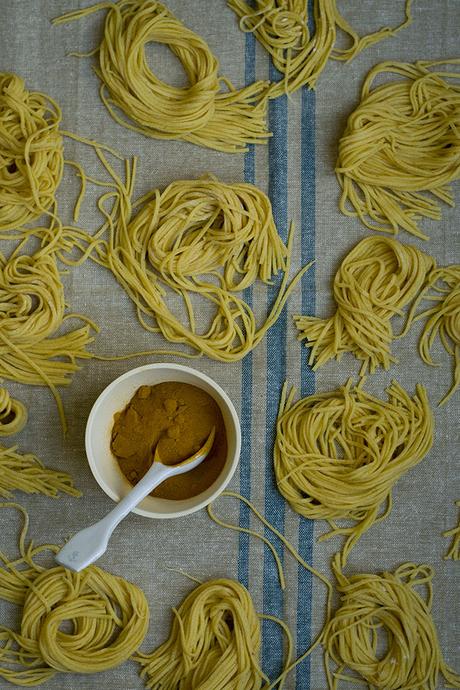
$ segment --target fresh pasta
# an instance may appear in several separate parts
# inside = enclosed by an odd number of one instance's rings
[[[452,70],[452,66],[460,64],[460,59],[437,62],[421,61],[414,63],[383,62],[369,72],[362,88],[360,104],[350,116],[339,144],[336,172],[341,188],[340,210],[346,215],[359,218],[367,228],[396,234],[400,230],[405,230],[418,237],[428,239],[419,226],[419,218],[441,219],[439,200],[454,206],[450,184],[460,177],[460,73]],[[379,86],[375,85],[376,78],[390,74],[394,78]]]
[[[21,245],[7,260],[0,252],[0,377],[26,384],[49,386],[56,399],[62,422],[65,430],[65,422],[61,401],[55,386],[69,384],[73,373],[79,368],[76,359],[90,356],[85,347],[94,339],[90,336],[91,329],[96,327],[84,317],[65,312],[64,292],[54,253],[42,250],[31,256],[20,253]],[[74,330],[69,330],[61,335],[54,335],[63,323],[75,317],[84,321],[84,325]]]
[[[441,405],[448,401],[460,385],[460,264],[437,268],[430,273],[424,288],[412,305],[408,315],[406,326],[400,337],[406,333],[414,322],[422,319],[426,320],[419,342],[419,353],[424,362],[435,367],[431,354],[431,349],[438,336],[447,353],[454,358],[454,366],[453,383],[449,390],[439,403]],[[421,303],[426,300],[434,304],[417,314],[417,310]]]
[[[24,404],[20,401],[11,397],[7,389],[3,387],[0,387],[0,437],[12,435],[20,432],[24,427],[27,421],[27,410]]]
[[[420,462],[427,454],[433,443],[433,418],[424,386],[418,385],[413,398],[395,381],[387,389],[388,401],[381,400],[364,391],[361,385],[353,386],[351,380],[344,387],[329,393],[321,393],[302,398],[294,404],[295,388],[288,395],[286,383],[283,388],[279,410],[274,455],[274,467],[278,489],[294,511],[307,518],[327,520],[332,530],[321,539],[339,534],[347,537],[340,559],[341,567],[345,566],[349,552],[364,533],[376,522],[387,516],[391,509],[393,487],[400,477]],[[337,519],[353,520],[353,526],[338,526]]]
[[[55,193],[61,181],[64,163],[63,142],[59,127],[61,116],[60,108],[50,97],[40,93],[27,91],[23,80],[18,75],[7,73],[0,73],[0,238],[8,238],[4,231],[21,228],[24,224],[35,220],[44,212],[53,207],[55,200]]]
[[[7,498],[12,498],[12,492],[17,490],[29,494],[38,493],[55,498],[61,492],[73,496],[81,496],[81,492],[75,487],[71,476],[65,472],[54,470],[47,467],[33,454],[29,453],[23,454],[17,452],[17,445],[9,448],[0,445],[0,496]]]
[[[206,582],[195,588],[173,612],[173,620],[169,639],[149,654],[141,653],[134,658],[142,665],[141,676],[144,680],[147,688],[154,690],[161,688],[199,688],[203,690],[214,690],[218,688],[229,690],[258,690],[268,681],[259,664],[259,655],[261,640],[260,622],[249,593],[239,582],[228,579],[219,579]]]
[[[285,679],[287,674],[321,644],[323,648],[328,686],[329,690],[337,690],[341,679],[351,682],[366,681],[374,690],[435,690],[439,676],[443,675],[450,687],[460,687],[460,676],[446,664],[443,658],[431,612],[433,570],[427,565],[403,564],[393,573],[344,575],[339,558],[334,558],[332,567],[340,600],[338,607],[331,611],[332,583],[302,559],[290,542],[262,516],[252,503],[242,496],[233,492],[224,492],[221,496],[232,497],[242,501],[262,523],[268,532],[278,539],[298,562],[327,586],[327,607],[324,627],[310,647],[284,670],[280,677],[263,690],[270,690]],[[278,568],[280,583],[284,590],[284,573],[281,561],[271,539],[253,530],[227,522],[215,516],[213,503],[208,508],[208,513],[215,524],[251,535],[260,540],[271,550]],[[426,591],[426,598],[416,590],[423,586]],[[355,675],[344,674],[346,668]]]
[[[372,373],[379,367],[388,369],[391,363],[396,361],[391,352],[391,344],[394,338],[391,320],[393,316],[402,314],[402,310],[417,297],[435,263],[431,257],[412,246],[402,244],[395,239],[382,237],[368,237],[359,242],[344,259],[334,278],[333,293],[337,308],[333,316],[325,319],[299,315],[294,317],[300,340],[305,339],[311,350],[309,361],[315,370],[332,358],[340,359],[344,352],[350,352],[362,362],[361,374]]]
[[[451,559],[456,561],[460,560],[460,519],[456,527],[443,532],[443,536],[447,538],[452,537],[452,541],[448,551],[444,557],[445,560]],[[460,500],[454,504],[460,508]]]
[[[405,19],[398,27],[384,27],[372,33],[360,37],[351,25],[346,21],[337,8],[337,0],[313,0],[314,33],[310,31],[307,0],[256,0],[255,7],[244,0],[228,0],[228,5],[240,19],[240,28],[244,31],[253,32],[258,40],[271,55],[274,66],[284,75],[281,81],[270,88],[270,98],[286,93],[292,93],[303,86],[315,87],[317,81],[329,58],[337,60],[349,61],[367,47],[398,32],[411,24],[411,0],[405,2]],[[337,30],[344,32],[351,40],[351,46],[345,49],[335,48]]]
[[[161,139],[178,139],[225,152],[240,152],[246,149],[247,144],[265,143],[269,135],[266,125],[266,94],[268,82],[260,81],[238,90],[226,79],[218,76],[219,63],[204,40],[185,26],[162,4],[154,0],[120,0],[114,3],[103,2],[87,8],[66,14],[54,20],[55,25],[83,18],[96,11],[107,10],[102,41],[94,52],[99,52],[99,66],[96,72],[101,82],[100,96],[111,116],[119,124],[150,137]],[[150,68],[145,57],[145,46],[149,42],[165,43],[181,62],[190,85],[184,88],[174,87],[161,80]],[[226,90],[221,89],[221,81],[225,84]]]
[[[394,573],[345,575],[337,573],[340,604],[324,631],[325,666],[330,690],[337,690],[341,679],[351,682],[364,679],[370,688],[381,690],[400,690],[412,688],[419,690],[436,690],[439,676],[443,676],[449,687],[460,687],[460,677],[444,662],[431,612],[433,570],[427,565],[404,563]],[[331,663],[335,663],[336,671],[330,670]]]
[[[47,569],[37,564],[34,558],[43,551],[57,552],[59,547],[52,545],[34,546],[32,542],[25,544],[29,521],[26,511],[19,504],[3,503],[0,508],[16,508],[23,516],[24,523],[19,542],[20,558],[12,560],[0,551],[3,567],[0,571],[0,598],[22,607],[20,627],[18,632],[2,626],[0,633],[0,676],[11,683],[28,687],[40,684],[52,678],[57,672],[96,673],[117,666],[132,656],[144,639],[149,623],[149,608],[144,594],[138,587],[123,578],[115,576],[95,566],[91,566],[80,573],[74,573],[60,566]]]
[[[311,264],[306,266],[288,283],[293,235],[291,231],[287,247],[282,241],[274,223],[270,201],[266,195],[250,183],[225,184],[215,179],[181,180],[171,183],[164,191],[154,190],[135,205],[141,208],[131,219],[131,200],[125,194],[116,205],[116,219],[110,222],[110,235],[108,240],[86,238],[92,258],[110,269],[136,305],[139,319],[144,328],[153,332],[160,331],[169,342],[187,345],[199,353],[220,361],[235,361],[241,359],[257,345],[278,317],[291,291]],[[285,272],[277,296],[265,322],[258,328],[252,308],[235,293],[249,287],[257,278],[266,283],[279,271]],[[192,302],[192,296],[202,298],[214,311],[209,327],[204,331]],[[167,297],[174,293],[182,298],[186,314],[182,319],[167,306]]]

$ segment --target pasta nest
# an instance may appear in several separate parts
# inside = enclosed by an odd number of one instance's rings
[[[362,374],[369,370],[371,374],[380,366],[388,369],[391,363],[396,361],[391,352],[391,344],[394,336],[390,318],[402,314],[403,307],[414,300],[424,285],[427,276],[435,264],[434,259],[412,246],[402,244],[391,238],[369,237],[358,243],[344,259],[334,278],[333,291],[337,309],[332,317],[325,319],[301,315],[294,317],[299,333],[299,339],[306,339],[311,351],[309,361],[314,370],[333,358],[340,359],[344,352],[351,352],[357,358],[363,361]]]
[[[394,573],[386,572],[380,574],[360,574],[349,577],[339,574],[337,588],[341,598],[341,604],[324,631],[325,662],[330,690],[336,690],[340,679],[354,681],[358,678],[364,678],[372,689],[399,690],[411,688],[422,690],[434,690],[438,685],[438,675],[442,674],[450,687],[460,687],[460,677],[444,662],[431,612],[433,571],[429,566],[404,563]],[[331,660],[339,667],[334,674],[330,669]],[[344,668],[355,672],[354,676],[344,674]],[[420,587],[425,588],[425,596],[416,590]]]
[[[218,76],[219,63],[204,40],[185,26],[163,5],[155,0],[119,0],[115,3],[104,3],[85,10],[69,13],[54,20],[55,24],[79,19],[98,9],[107,8],[104,33],[99,49],[99,67],[96,72],[101,81],[100,95],[112,117],[120,124],[148,136],[161,139],[179,139],[222,151],[233,152],[244,151],[248,143],[264,143],[269,135],[266,128],[266,94],[268,82],[260,81],[238,90],[226,79]],[[158,78],[148,65],[145,54],[145,47],[150,41],[167,45],[181,63],[190,85],[176,88]],[[221,91],[221,81],[225,83],[229,91]],[[126,118],[120,115],[117,108],[123,112]]]
[[[340,13],[337,7],[337,0],[313,0],[314,32],[310,33],[309,2],[305,0],[258,0],[254,3],[249,3],[244,0],[228,0],[228,5],[240,19],[240,28],[244,31],[254,33],[259,41],[272,57],[274,66],[284,75],[283,79],[270,87],[270,97],[275,97],[285,93],[292,93],[306,84],[313,89],[328,59],[347,61],[352,59],[365,48],[396,33],[411,24],[411,0],[405,2],[405,20],[396,27],[384,27],[372,33],[360,37]],[[338,30],[344,32],[351,41],[351,46],[345,49],[334,47]]]
[[[69,384],[71,375],[78,369],[77,358],[86,358],[90,356],[85,346],[93,340],[89,332],[94,325],[84,317],[72,314],[65,315],[64,290],[54,254],[41,251],[34,255],[14,254],[7,260],[0,252],[0,376],[20,383],[49,386],[56,398],[63,423],[65,427],[61,401],[54,386]],[[64,322],[73,318],[79,318],[84,321],[84,325],[74,330],[68,330],[61,335],[54,335]]]
[[[0,436],[8,436],[20,432],[24,427],[27,421],[27,410],[22,402],[11,397],[7,389],[0,387]]]
[[[163,192],[156,190],[149,194],[150,198],[129,223],[122,221],[113,226],[111,239],[97,245],[98,261],[108,266],[136,304],[140,321],[147,330],[161,332],[170,342],[187,344],[202,354],[221,361],[234,361],[243,357],[257,345],[267,330],[277,319],[289,293],[308,267],[302,269],[288,287],[290,244],[285,246],[276,229],[269,198],[251,184],[225,184],[213,179],[193,181],[184,180],[171,183]],[[249,287],[257,278],[266,283],[280,270],[284,271],[284,277],[271,310],[264,324],[258,327],[250,305],[235,293]],[[186,316],[181,319],[166,304],[176,294],[181,298]],[[202,325],[207,316],[203,308],[206,302],[212,312],[209,327],[198,330],[197,314]],[[199,312],[192,302],[192,296],[201,298]]]
[[[261,670],[258,662],[261,638],[259,619],[255,611],[251,597],[243,585],[233,580],[221,579],[207,582],[194,589],[177,609],[173,609],[174,617],[169,639],[150,654],[139,654],[136,658],[143,667],[141,674],[148,688],[225,688],[229,690],[257,690],[267,678]]]
[[[274,457],[274,466],[278,489],[296,512],[310,519],[328,520],[332,531],[322,538],[341,533],[348,536],[342,558],[344,565],[350,550],[363,533],[373,525],[385,505],[384,517],[391,511],[391,496],[393,487],[400,477],[420,462],[430,450],[433,440],[433,419],[424,387],[417,385],[415,397],[411,398],[395,381],[388,388],[388,403],[363,391],[361,386],[353,387],[350,380],[346,386],[336,391],[309,396],[293,404],[294,389],[288,397],[284,386],[278,418]],[[339,527],[334,521],[341,518],[354,520],[356,524],[350,527]]]
[[[50,98],[38,92],[30,92],[25,89],[24,81],[16,75],[7,73],[0,73],[0,232],[22,227],[26,223],[36,219],[55,203],[55,193],[61,181],[64,163],[63,142],[59,129],[61,114],[59,106]]]
[[[418,62],[414,64],[385,62],[373,68],[369,73],[362,88],[360,104],[350,116],[340,142],[336,171],[342,189],[340,208],[345,215],[358,217],[368,229],[397,233],[401,229],[427,240],[418,223],[419,218],[441,219],[439,200],[453,206],[454,202],[449,184],[460,176],[460,91],[458,71],[448,71],[447,66],[460,64],[460,59],[442,62]],[[394,79],[376,87],[375,82],[378,76],[391,74]]]
[[[100,672],[117,666],[126,660],[138,649],[146,634],[149,622],[149,610],[147,601],[142,591],[132,583],[93,566],[79,573],[74,573],[61,567],[35,572],[28,571],[25,585],[20,633],[5,629],[0,634],[5,643],[0,652],[0,660],[12,668],[0,667],[0,673],[5,679],[17,684],[37,685],[53,677],[57,671],[80,673],[91,673]],[[10,592],[11,582],[9,587],[3,589],[2,597],[19,603],[17,589]],[[63,624],[71,628],[63,628]]]

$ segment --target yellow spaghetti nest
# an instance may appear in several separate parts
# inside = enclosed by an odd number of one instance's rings
[[[149,624],[149,608],[143,592],[130,582],[92,566],[77,574],[60,567],[45,569],[34,563],[34,557],[45,550],[57,551],[58,547],[53,545],[33,546],[32,542],[26,545],[28,519],[26,511],[18,504],[0,504],[1,508],[14,507],[24,515],[24,525],[20,539],[20,558],[13,561],[0,552],[0,556],[5,566],[0,572],[0,598],[22,607],[20,631],[16,632],[3,626],[0,632],[0,676],[13,684],[32,687],[48,680],[58,672],[93,673],[113,668],[128,659],[138,649],[144,638]]]
[[[424,285],[427,276],[435,263],[432,258],[412,246],[404,245],[393,239],[380,237],[369,237],[359,242],[343,261],[334,278],[333,292],[337,307],[335,314],[327,319],[305,316],[294,316],[300,339],[306,339],[311,351],[309,361],[315,369],[333,358],[340,359],[344,352],[350,352],[363,362],[362,373],[373,372],[380,366],[388,369],[391,363],[396,361],[391,352],[391,344],[394,337],[391,321],[393,316],[402,314],[403,308],[414,300]]]
[[[441,673],[451,687],[460,687],[460,677],[446,665],[443,659],[431,613],[433,570],[427,565],[402,564],[394,573],[372,574],[359,574],[348,577],[343,574],[340,564],[335,557],[332,567],[337,580],[337,590],[341,597],[341,604],[335,612],[331,612],[332,585],[327,578],[304,561],[289,541],[259,513],[250,501],[233,492],[225,492],[221,495],[241,500],[265,526],[265,534],[227,522],[215,516],[212,505],[208,506],[208,512],[212,520],[223,527],[248,534],[264,542],[273,555],[277,565],[281,586],[284,590],[284,572],[279,555],[267,533],[275,535],[301,566],[320,579],[327,588],[326,623],[316,639],[306,651],[284,670],[280,677],[263,690],[270,690],[315,649],[319,644],[323,645],[329,690],[337,690],[340,679],[355,682],[364,679],[374,690],[436,690],[438,677]],[[424,598],[414,588],[420,586],[426,587],[428,597]],[[355,676],[345,675],[345,667],[355,672]],[[331,671],[331,661],[337,665],[337,671]],[[203,686],[208,690],[215,686]]]
[[[22,402],[11,397],[7,389],[0,386],[0,437],[11,435],[18,433],[23,429],[27,421],[27,410]]]
[[[325,662],[330,690],[336,690],[341,679],[351,682],[364,679],[371,688],[386,690],[400,690],[412,688],[419,690],[435,690],[438,686],[438,678],[440,673],[451,687],[460,687],[460,677],[444,662],[431,612],[433,571],[429,566],[404,563],[393,573],[385,572],[380,575],[372,574],[361,574],[348,577],[338,573],[338,590],[341,596],[341,604],[326,628],[324,634]],[[338,666],[334,674],[330,669],[331,660]],[[416,591],[418,587],[425,588],[426,596]],[[343,673],[348,668],[354,675]]]
[[[169,639],[150,654],[137,654],[136,659],[142,666],[141,676],[152,690],[159,688],[200,688],[204,690],[222,688],[229,690],[258,690],[267,679],[259,665],[259,653],[261,640],[260,623],[250,595],[243,585],[231,579],[218,579],[201,584],[188,595],[177,610],[173,608],[174,618]]]
[[[308,0],[256,0],[255,8],[243,0],[228,0],[228,5],[240,19],[240,28],[244,31],[253,32],[258,40],[271,55],[275,67],[285,76],[280,82],[270,89],[270,97],[293,92],[305,85],[313,88],[329,58],[346,61],[351,60],[365,48],[387,37],[392,36],[402,29],[410,25],[412,21],[410,8],[412,0],[406,0],[405,6],[406,20],[397,27],[384,27],[373,33],[360,37],[337,9],[337,0],[313,0],[314,33],[309,33]],[[334,49],[338,29],[344,32],[351,40],[351,46],[346,49]]]
[[[135,303],[140,321],[147,330],[160,331],[168,341],[188,345],[200,353],[221,361],[235,361],[242,358],[255,347],[278,317],[290,292],[309,266],[304,267],[288,286],[292,236],[291,232],[287,248],[282,241],[274,223],[270,201],[263,193],[251,184],[225,184],[213,179],[192,181],[185,180],[173,182],[162,192],[155,190],[147,196],[147,202],[130,221],[131,205],[126,197],[116,205],[118,216],[110,225],[110,239],[95,241],[93,258],[109,268]],[[258,278],[266,283],[281,270],[285,273],[276,299],[264,324],[258,328],[252,308],[234,293],[251,285]],[[199,328],[191,296],[199,296],[214,312],[207,331]],[[168,308],[166,301],[174,292],[181,297],[187,314],[181,319]],[[200,326],[206,317],[200,302]],[[153,319],[153,325],[146,320]]]
[[[17,453],[17,446],[7,448],[0,445],[0,497],[12,498],[12,491],[18,490],[28,494],[34,494],[38,493],[55,498],[59,491],[72,496],[81,496],[81,492],[75,488],[71,476],[65,472],[49,469],[32,453],[23,454]]]
[[[367,228],[396,234],[400,228],[426,240],[418,224],[419,218],[441,219],[439,200],[453,206],[453,199],[449,184],[460,177],[460,99],[459,72],[443,71],[442,65],[460,64],[459,59],[442,62],[382,63],[371,70],[362,86],[361,103],[349,118],[345,131],[340,141],[336,172],[342,189],[340,208],[345,215],[358,217]],[[379,86],[374,86],[375,78],[388,73],[397,77]]]
[[[41,93],[27,91],[22,79],[14,74],[0,73],[0,232],[21,227],[26,223],[36,219],[54,204],[56,191],[61,181],[64,161],[62,137],[58,129],[61,118],[61,112],[58,106],[53,100]]]
[[[431,354],[431,349],[438,335],[447,353],[454,358],[454,372],[452,386],[439,404],[441,405],[448,401],[460,384],[460,265],[452,265],[433,270],[428,277],[425,287],[411,307],[405,328],[401,336],[406,333],[414,321],[426,319],[419,343],[419,353],[425,363],[435,366]],[[417,314],[417,309],[424,300],[434,303],[434,306],[428,308]]]
[[[77,315],[65,314],[64,293],[54,254],[43,252],[30,256],[15,253],[7,260],[0,252],[0,376],[20,383],[49,386],[55,396],[64,426],[62,405],[55,386],[69,384],[71,375],[79,368],[75,359],[90,356],[85,348],[93,339],[90,335],[91,322],[78,316],[87,323],[81,327],[56,337],[55,333],[65,321]]]
[[[204,40],[186,27],[163,5],[155,0],[119,0],[115,3],[103,2],[89,8],[66,14],[54,20],[55,25],[82,18],[98,10],[107,9],[103,36],[99,49],[99,67],[96,71],[101,81],[100,95],[112,118],[120,124],[147,136],[162,139],[178,139],[221,151],[232,152],[244,151],[249,143],[264,143],[269,135],[266,128],[266,93],[268,82],[260,81],[237,91],[227,79],[218,76],[219,64]],[[182,64],[189,82],[189,87],[174,87],[161,80],[151,71],[145,56],[145,45],[149,42],[157,42],[167,45]],[[229,90],[221,91],[220,82],[224,82]]]
[[[293,404],[295,388],[288,394],[284,384],[280,405],[274,454],[274,466],[278,489],[294,511],[307,518],[327,520],[332,530],[320,539],[340,534],[346,535],[347,539],[341,557],[341,566],[345,566],[350,551],[362,535],[376,522],[386,517],[391,509],[393,487],[400,477],[420,462],[431,448],[433,441],[433,419],[424,387],[419,385],[412,399],[396,381],[388,387],[388,402],[381,400],[363,391],[361,385],[353,387],[350,380],[345,386],[336,391],[308,396]],[[354,520],[355,524],[349,527],[338,527],[336,519]]]
[[[452,542],[450,547],[448,551],[444,557],[445,560],[451,559],[456,561],[460,560],[460,519],[457,526],[444,532],[443,536],[447,538],[452,537]],[[460,500],[454,504],[460,508]]]

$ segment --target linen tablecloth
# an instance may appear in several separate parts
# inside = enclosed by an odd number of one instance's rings
[[[297,341],[292,315],[299,312],[324,316],[332,314],[331,280],[341,260],[357,241],[370,234],[357,220],[344,217],[338,210],[339,187],[334,173],[338,142],[347,118],[358,102],[361,84],[370,67],[383,60],[409,61],[455,57],[459,50],[460,4],[459,0],[414,0],[414,25],[363,52],[350,65],[329,61],[314,92],[306,89],[269,103],[269,125],[273,135],[267,146],[251,147],[246,155],[220,153],[181,142],[151,140],[115,124],[99,100],[94,58],[78,59],[66,56],[72,50],[86,51],[98,45],[105,13],[53,29],[50,18],[88,4],[87,0],[2,0],[0,5],[0,69],[22,75],[28,89],[46,92],[62,106],[64,129],[113,146],[127,156],[140,156],[136,196],[180,178],[196,178],[210,171],[226,182],[252,181],[270,196],[279,233],[285,238],[291,220],[296,229],[292,272],[311,259],[317,261],[292,295],[282,315],[255,351],[239,363],[225,364],[202,358],[191,364],[215,379],[230,394],[240,416],[243,436],[241,460],[230,487],[244,494],[297,546],[302,556],[324,573],[329,573],[330,556],[342,546],[339,538],[316,544],[327,525],[298,518],[276,490],[272,467],[274,428],[281,387],[285,379],[303,394],[334,389],[359,372],[359,363],[350,356],[312,372],[307,363],[308,351]],[[186,519],[156,521],[133,515],[120,524],[100,565],[137,583],[145,592],[151,608],[151,626],[142,649],[150,649],[165,639],[171,623],[171,611],[193,587],[191,582],[172,569],[181,568],[198,578],[233,577],[247,585],[258,611],[282,617],[293,630],[296,654],[305,650],[324,622],[324,588],[280,549],[288,580],[285,593],[280,592],[274,560],[261,543],[215,526],[202,510]],[[349,557],[348,572],[392,570],[404,561],[432,564],[435,570],[433,615],[446,661],[458,667],[459,614],[458,563],[441,559],[449,544],[440,533],[457,523],[458,511],[453,502],[460,497],[458,451],[459,393],[443,409],[435,408],[451,382],[452,362],[441,348],[434,350],[440,368],[426,367],[416,352],[420,324],[393,347],[400,363],[369,378],[366,389],[381,396],[393,377],[412,393],[417,382],[426,384],[436,421],[435,444],[425,460],[396,483],[391,517],[369,530]],[[162,358],[143,357],[133,361],[108,362],[86,361],[63,394],[70,433],[63,438],[54,401],[48,389],[8,384],[9,389],[29,406],[29,423],[17,439],[21,451],[33,451],[50,466],[69,471],[84,494],[82,499],[15,496],[31,513],[31,537],[37,542],[58,543],[114,506],[92,478],[84,452],[84,425],[95,398],[110,381],[132,367]],[[99,353],[118,354],[167,345],[160,335],[147,334],[137,321],[133,305],[109,272],[89,261],[63,276],[66,298],[72,309],[92,317],[101,327],[92,348]],[[169,9],[186,25],[203,36],[220,62],[220,72],[239,86],[259,78],[277,78],[267,54],[250,35],[241,32],[234,15],[223,0],[168,0]],[[441,265],[459,261],[459,210],[442,206],[442,221],[420,223],[431,238],[425,243],[402,233],[399,238],[432,254]],[[402,21],[404,0],[338,2],[346,17],[360,33]],[[143,688],[133,661],[97,676],[59,675],[43,686],[50,689]],[[326,686],[319,648],[289,678],[286,689],[323,690]],[[275,624],[263,623],[262,666],[273,679],[281,668],[282,636]],[[149,61],[156,74],[176,85],[184,82],[180,65],[164,46],[148,46]],[[79,186],[73,172],[68,169],[58,195],[62,215],[69,219]],[[65,157],[81,162],[89,172],[100,172],[93,151],[66,139]],[[18,519],[9,511],[1,511],[1,549],[12,551],[17,537]],[[261,529],[236,502],[220,501],[215,509],[233,522]],[[250,297],[260,320],[266,314],[279,282],[272,287],[255,286]],[[92,229],[97,226],[93,189],[84,204],[82,222]],[[1,624],[17,625],[19,614],[15,608],[2,605]],[[460,202],[459,184],[454,194]]]

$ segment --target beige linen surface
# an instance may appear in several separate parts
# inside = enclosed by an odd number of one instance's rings
[[[348,115],[356,105],[364,76],[377,61],[449,58],[459,54],[460,0],[413,0],[413,26],[367,50],[348,65],[330,61],[320,78],[316,92],[300,92],[271,106],[270,121],[277,131],[269,147],[258,146],[255,155],[255,183],[272,195],[281,233],[285,236],[287,219],[294,220],[297,230],[293,271],[310,255],[316,258],[315,267],[289,301],[287,320],[255,350],[249,362],[227,364],[201,359],[191,365],[213,377],[229,394],[244,419],[242,464],[230,487],[247,491],[256,505],[281,521],[286,535],[296,545],[301,537],[303,553],[311,551],[313,566],[327,573],[330,556],[341,546],[338,539],[319,544],[312,540],[310,524],[303,522],[272,493],[271,464],[273,417],[282,378],[305,390],[328,391],[357,375],[360,366],[351,356],[325,366],[313,377],[304,364],[309,353],[297,340],[291,316],[309,305],[320,317],[332,313],[330,282],[342,258],[358,240],[370,234],[357,220],[343,217],[338,210],[338,185],[333,172],[339,139]],[[229,183],[251,177],[252,156],[218,153],[181,142],[149,140],[114,123],[99,100],[94,58],[78,59],[66,56],[71,50],[89,50],[97,45],[103,21],[103,12],[66,26],[52,28],[50,19],[64,12],[90,4],[84,0],[1,0],[0,5],[0,70],[21,74],[28,88],[49,94],[63,107],[63,128],[118,148],[125,156],[140,156],[135,196],[180,178],[195,178],[209,171]],[[369,379],[368,389],[380,395],[393,377],[412,392],[417,382],[425,383],[435,412],[435,445],[425,460],[396,484],[392,516],[367,533],[351,555],[348,572],[392,570],[403,561],[432,564],[436,571],[433,612],[446,661],[459,667],[459,564],[441,559],[448,545],[440,532],[456,524],[458,511],[453,502],[459,498],[458,392],[444,409],[434,407],[450,385],[453,365],[441,348],[434,349],[440,368],[426,367],[416,352],[418,327],[411,334],[393,347],[400,364]],[[192,588],[191,582],[169,568],[181,568],[199,578],[246,576],[257,610],[283,614],[300,646],[320,627],[323,621],[323,586],[314,582],[312,591],[290,556],[285,558],[288,587],[283,601],[277,593],[276,570],[260,543],[249,541],[249,551],[235,533],[218,528],[203,510],[186,519],[155,521],[132,515],[120,525],[99,565],[134,582],[143,588],[151,607],[151,628],[142,649],[150,649],[164,640],[171,622],[171,611]],[[89,471],[84,450],[85,422],[93,401],[108,383],[131,367],[156,360],[145,356],[132,362],[86,362],[62,395],[69,424],[68,437],[63,438],[54,401],[46,388],[7,385],[29,407],[29,424],[17,438],[21,450],[35,452],[50,466],[70,471],[84,494],[82,499],[15,496],[31,513],[31,535],[36,542],[58,543],[114,506],[99,488]],[[117,354],[167,345],[159,335],[148,335],[138,323],[131,302],[109,273],[90,262],[65,274],[66,299],[73,309],[91,317],[102,327],[92,348],[98,353]],[[202,35],[221,62],[220,72],[241,87],[253,68],[251,39],[245,36],[223,0],[170,0],[168,6],[185,24]],[[459,211],[443,205],[441,222],[421,221],[431,239],[424,243],[401,233],[399,240],[414,243],[433,255],[440,264],[459,262]],[[97,676],[60,675],[44,685],[48,690],[142,688],[136,664],[131,662]],[[360,32],[399,22],[403,15],[403,0],[339,1],[346,16]],[[286,689],[325,689],[321,650],[317,651],[286,684]],[[177,84],[184,78],[178,65],[165,47],[148,47],[150,63],[157,74]],[[271,674],[279,667],[280,639],[272,627],[266,627],[263,665]],[[79,187],[72,171],[68,169],[59,192],[60,210],[68,219]],[[98,171],[93,151],[66,139],[66,158],[77,160],[89,171]],[[17,520],[8,511],[1,512],[1,549],[11,551],[15,543]],[[257,286],[253,294],[254,309],[261,318],[271,298],[266,289]],[[257,45],[255,69],[258,79],[269,76],[269,56]],[[84,206],[83,222],[95,229],[94,190],[90,191]],[[219,503],[218,512],[237,522],[240,517],[236,503]],[[3,606],[0,623],[17,624],[17,612]],[[324,523],[314,524],[314,538],[325,530]],[[460,202],[459,183],[454,196]],[[287,114],[287,132],[282,118]]]

